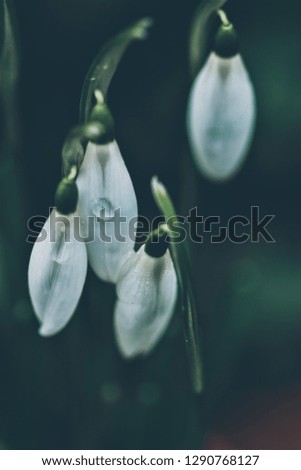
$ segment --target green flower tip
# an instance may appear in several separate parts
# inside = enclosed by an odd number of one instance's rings
[[[237,33],[233,25],[229,23],[230,24],[225,24],[221,25],[215,37],[215,42],[214,49],[217,55],[223,58],[229,58],[233,57],[239,53],[239,38]]]
[[[74,179],[71,179],[67,177],[62,180],[59,184],[56,191],[55,198],[55,206],[60,213],[64,215],[68,215],[74,213],[76,209],[78,201],[78,189]]]
[[[154,258],[160,258],[164,256],[168,248],[169,242],[169,238],[167,232],[168,231],[167,227],[163,225],[158,228],[158,229],[153,231],[149,236],[145,244],[145,253]]]
[[[114,133],[111,127],[109,128],[104,125],[98,121],[93,121],[93,120],[84,126],[83,132],[85,139],[95,144],[100,145],[104,145],[109,143],[114,140]]]
[[[102,100],[96,94],[97,103],[94,107],[91,112],[89,123],[87,125],[87,138],[93,142],[99,144],[105,144],[113,141],[115,136],[115,127],[113,118],[111,113],[106,103]]]

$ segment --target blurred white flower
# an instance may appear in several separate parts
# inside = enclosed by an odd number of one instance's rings
[[[130,220],[136,222],[138,214],[137,203],[133,185],[116,141],[103,145],[99,145],[90,142],[87,147],[86,153],[78,175],[77,182],[79,193],[79,202],[78,209],[83,226],[84,236],[89,238],[86,245],[87,247],[89,263],[97,275],[102,279],[109,282],[116,282],[120,268],[134,248],[135,238],[135,224],[129,224]],[[91,220],[95,230],[91,231]]]
[[[195,79],[190,95],[187,119],[188,135],[193,156],[200,171],[208,178],[214,180],[224,180],[233,176],[240,168],[248,152],[254,131],[256,115],[256,105],[253,87],[240,54],[236,54],[232,57],[222,58],[213,51],[204,66]]]
[[[177,280],[173,264],[168,250],[161,257],[153,257],[146,253],[144,245],[138,251],[131,256],[121,270],[117,286],[117,299],[114,315],[114,327],[118,347],[122,355],[127,358],[131,358],[149,353],[159,341],[166,330],[174,310],[177,296]]]
[[[34,310],[41,324],[39,332],[43,336],[50,336],[56,334],[68,323],[76,308],[82,292],[87,272],[87,253],[85,243],[78,241],[74,238],[74,225],[76,212],[69,215],[62,215],[54,208],[34,245],[31,255],[28,272],[29,290]]]

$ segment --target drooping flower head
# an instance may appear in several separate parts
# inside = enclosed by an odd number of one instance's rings
[[[84,233],[87,240],[87,246],[89,262],[96,274],[105,281],[116,282],[120,268],[134,248],[135,238],[135,224],[138,214],[137,202],[132,182],[122,157],[117,143],[114,138],[113,120],[107,106],[101,99],[101,95],[97,94],[99,101],[92,112],[91,121],[96,120],[102,123],[107,130],[101,141],[97,140],[88,143],[83,162],[80,169],[77,181],[79,192],[79,212],[83,226]]]
[[[200,171],[210,179],[220,181],[230,178],[239,170],[247,155],[254,133],[256,114],[255,96],[253,87],[239,51],[238,36],[232,24],[228,23],[223,15],[224,23],[220,28],[215,39],[215,49],[210,55],[206,63],[197,76],[193,84],[189,100],[187,123],[189,141],[194,159]]]
[[[121,271],[117,286],[117,299],[114,315],[114,327],[118,347],[122,355],[127,358],[132,358],[149,353],[157,344],[167,329],[175,307],[177,296],[177,280],[176,275],[165,237],[161,237],[155,241],[151,239],[127,260]]]
[[[69,178],[64,178],[58,187],[55,199],[55,207],[52,211],[35,243],[31,254],[28,273],[29,291],[34,310],[41,325],[39,332],[43,336],[50,336],[56,334],[68,323],[76,308],[82,292],[87,272],[87,253],[85,244],[75,237],[76,227],[78,192],[73,173]]]

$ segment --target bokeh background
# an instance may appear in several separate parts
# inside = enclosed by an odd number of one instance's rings
[[[229,0],[226,9],[241,35],[241,50],[256,90],[258,105],[258,123],[254,142],[246,163],[239,174],[227,184],[217,185],[207,181],[196,172],[187,149],[185,130],[185,112],[191,82],[187,55],[189,31],[198,0],[15,0],[21,61],[17,103],[19,125],[16,129],[14,150],[0,156],[0,190],[2,215],[0,222],[0,447],[10,449],[187,449],[199,448],[226,449],[301,449],[301,244],[300,189],[301,167],[300,129],[301,117],[300,19],[301,9],[299,0],[264,2],[260,0]],[[148,185],[154,173],[165,183],[182,215],[196,205],[202,215],[220,215],[224,221],[236,214],[249,216],[251,205],[258,205],[262,214],[275,214],[270,229],[277,243],[211,245],[207,243],[191,246],[195,281],[197,289],[205,374],[205,392],[197,399],[191,391],[183,334],[181,313],[178,309],[163,340],[148,358],[127,363],[118,355],[112,332],[112,314],[115,297],[114,288],[101,282],[90,271],[77,312],[68,326],[55,338],[43,339],[37,335],[38,325],[28,299],[26,272],[31,246],[25,242],[28,232],[26,220],[33,215],[47,215],[61,171],[61,148],[68,130],[78,122],[78,110],[81,87],[89,65],[104,42],[122,29],[143,16],[152,16],[155,22],[148,40],[132,46],[125,56],[111,85],[109,103],[116,121],[117,138],[136,190],[140,214],[151,218],[158,214]]]

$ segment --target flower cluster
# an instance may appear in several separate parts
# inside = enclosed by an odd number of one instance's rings
[[[64,328],[76,310],[85,282],[88,263],[101,280],[116,284],[117,299],[114,314],[114,329],[118,347],[123,357],[130,358],[149,353],[161,338],[167,328],[176,304],[178,284],[181,292],[183,310],[187,316],[187,343],[194,376],[194,387],[198,394],[202,389],[202,370],[199,349],[196,304],[191,285],[190,265],[186,248],[179,249],[172,243],[172,258],[167,244],[172,237],[171,227],[163,226],[151,233],[145,245],[135,252],[135,235],[130,228],[138,216],[137,200],[131,179],[115,139],[114,121],[104,98],[120,57],[131,40],[144,37],[150,22],[143,20],[112,42],[90,72],[81,104],[85,123],[73,129],[63,149],[64,177],[57,189],[54,208],[44,226],[48,238],[37,239],[32,251],[29,267],[29,288],[33,306],[41,325],[40,332],[42,336],[54,335]],[[217,11],[223,23],[216,34],[214,50],[194,80],[188,104],[187,123],[189,141],[194,159],[201,172],[211,180],[227,180],[237,172],[247,155],[255,129],[256,107],[254,90],[239,52],[238,35],[222,10]],[[152,185],[154,196],[158,206],[166,218],[177,218],[172,202],[163,186],[154,178]],[[117,237],[115,224],[110,223],[117,213],[126,224],[120,224]],[[91,238],[90,223],[98,227]],[[82,231],[80,239],[75,237],[76,227]],[[96,103],[93,108],[91,98],[94,92]]]
[[[41,336],[51,336],[62,330],[71,318],[78,304],[85,282],[88,261],[98,278],[117,285],[117,298],[114,321],[117,343],[121,353],[126,357],[133,357],[150,352],[166,329],[174,309],[177,296],[177,280],[173,264],[169,252],[165,232],[156,241],[150,237],[145,246],[141,247],[137,253],[134,249],[134,241],[129,232],[128,223],[123,225],[124,229],[119,239],[114,232],[114,224],[109,223],[117,209],[125,221],[137,219],[138,213],[137,202],[134,188],[117,143],[114,138],[114,124],[109,110],[99,90],[96,94],[97,103],[91,112],[89,137],[81,164],[77,165],[75,159],[69,163],[67,176],[59,184],[55,198],[55,207],[46,222],[44,228],[48,236],[42,240],[37,239],[32,251],[29,266],[29,290],[35,312],[41,324],[40,331]],[[89,237],[89,225],[91,221],[97,222],[98,229],[91,240]],[[74,235],[76,219],[80,221],[82,239],[78,240]],[[87,136],[87,125],[85,131]]]

